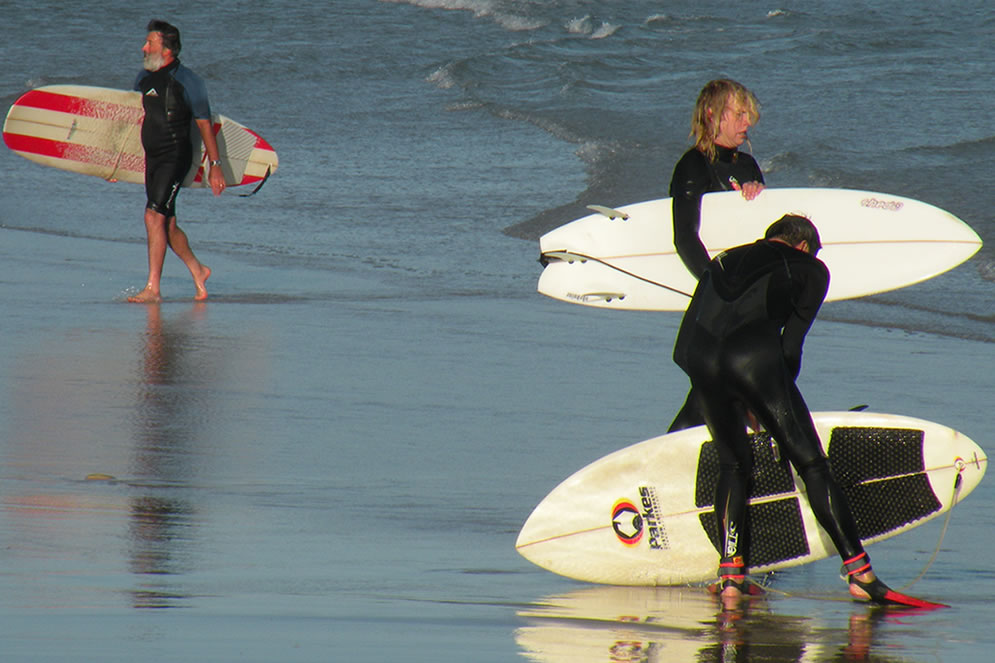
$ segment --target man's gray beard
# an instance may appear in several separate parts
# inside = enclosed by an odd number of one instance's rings
[[[163,56],[161,54],[151,53],[144,56],[143,61],[145,70],[152,72],[161,69],[165,64]]]

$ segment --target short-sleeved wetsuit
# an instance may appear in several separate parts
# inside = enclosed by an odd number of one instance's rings
[[[827,267],[814,256],[781,242],[762,240],[721,253],[707,265],[679,329],[673,360],[688,374],[720,457],[720,476],[716,489],[715,506],[722,533],[723,557],[746,556],[746,505],[752,468],[752,450],[744,421],[744,408],[754,413],[776,441],[784,457],[792,463],[805,482],[808,498],[814,513],[845,560],[863,553],[855,522],[842,492],[832,477],[808,408],[794,381],[800,371],[803,341],[826,295],[830,276]]]
[[[192,164],[194,139],[200,137],[193,128],[195,119],[211,119],[211,114],[205,83],[195,74],[175,60],[168,65],[154,72],[142,71],[136,78],[134,89],[141,92],[145,114],[141,135],[146,156],[145,175],[148,208],[163,214],[168,218],[175,216],[176,195]]]
[[[741,185],[748,182],[764,183],[762,171],[754,158],[749,154],[735,149],[716,145],[717,159],[711,162],[700,150],[693,148],[687,151],[675,166],[670,187],[672,202],[673,232],[675,248],[688,270],[698,279],[708,266],[710,258],[699,236],[701,198],[706,193],[733,190],[733,181]],[[685,404],[676,416],[668,431],[672,432],[703,424],[703,419],[697,407],[693,389],[688,395]]]

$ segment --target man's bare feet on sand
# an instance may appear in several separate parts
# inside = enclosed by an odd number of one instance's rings
[[[202,264],[199,279],[195,276],[194,279],[196,290],[195,301],[202,301],[207,299],[208,295],[205,284],[211,273],[211,269]]]
[[[136,295],[128,297],[126,301],[133,303],[157,303],[161,302],[161,295],[158,293],[153,291],[150,287],[146,286],[143,290]]]
[[[207,280],[211,275],[211,269],[204,265],[201,265],[194,276],[194,282],[196,290],[195,301],[203,301],[208,298],[208,294],[205,284]],[[134,303],[159,303],[162,299],[160,293],[153,289],[152,285],[146,285],[146,287],[136,295],[128,297],[126,301]]]

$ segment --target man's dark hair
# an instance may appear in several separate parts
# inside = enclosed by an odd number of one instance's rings
[[[810,219],[799,215],[787,214],[769,226],[765,234],[765,239],[781,239],[794,247],[802,241],[807,241],[810,254],[815,255],[822,247],[818,230]]]
[[[147,29],[148,32],[157,32],[161,34],[163,47],[170,50],[174,58],[178,57],[181,49],[180,34],[178,28],[165,21],[152,19],[149,23]]]

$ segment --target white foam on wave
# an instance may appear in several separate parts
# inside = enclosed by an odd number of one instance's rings
[[[600,26],[595,27],[595,22],[591,15],[584,16],[570,19],[565,22],[563,27],[569,34],[589,35],[591,39],[600,39],[608,37],[614,34],[620,29],[620,25],[602,22]]]
[[[500,26],[510,31],[531,31],[540,29],[546,26],[549,21],[512,14],[502,13],[495,13],[492,19],[500,25]]]
[[[451,72],[450,65],[447,64],[440,67],[427,77],[426,81],[431,83],[442,89],[450,89],[457,85],[456,81]]]
[[[609,37],[615,34],[621,27],[620,25],[603,22],[600,27],[593,31],[590,38],[595,39],[601,39]]]
[[[409,4],[413,6],[429,9],[458,10],[472,11],[477,16],[490,16],[495,10],[495,4],[494,0],[383,0],[381,1],[399,4]]]
[[[591,34],[593,31],[593,23],[591,15],[585,15],[585,16],[573,18],[569,20],[564,24],[564,28],[568,33],[575,34]]]
[[[645,24],[649,25],[661,23],[666,23],[672,20],[670,16],[665,14],[655,14],[650,16],[645,20]]]
[[[381,0],[401,4],[406,4],[427,9],[435,9],[457,11],[470,11],[478,18],[484,18],[492,20],[503,28],[510,31],[531,31],[544,27],[549,23],[544,20],[513,13],[503,10],[500,3],[495,0]]]

